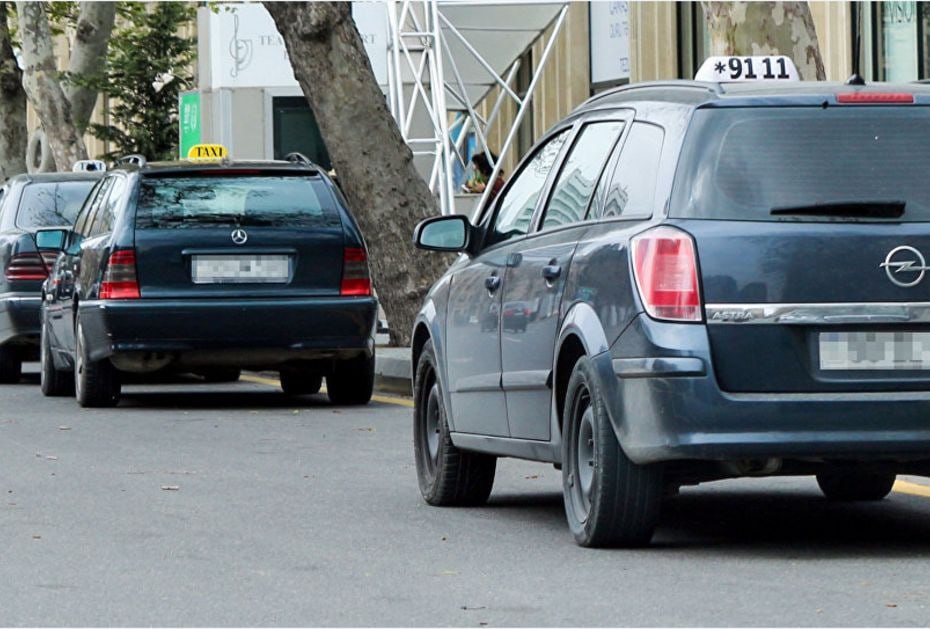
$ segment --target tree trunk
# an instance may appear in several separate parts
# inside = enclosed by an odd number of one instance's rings
[[[90,76],[101,74],[104,68],[109,40],[112,32],[116,11],[116,2],[80,2],[80,11],[76,31],[69,62],[68,74]],[[89,122],[99,94],[95,90],[79,86],[71,82],[66,82],[63,87],[66,98],[71,105],[72,118],[78,131],[83,133]]]
[[[814,23],[807,2],[717,2],[704,0],[702,3],[711,38],[711,55],[785,55],[793,59],[802,80],[825,80],[825,73]]]
[[[8,2],[0,2],[0,182],[18,174],[26,172],[25,154],[27,141],[26,96],[22,82],[22,74],[12,47],[8,25]]]
[[[392,344],[409,345],[413,321],[426,291],[448,262],[447,258],[418,251],[411,244],[412,230],[417,222],[436,213],[436,201],[414,166],[412,154],[389,112],[385,98],[377,83],[352,16],[350,3],[304,2],[265,2],[284,40],[296,77],[315,116],[341,185],[368,243],[374,283],[390,325]]]
[[[37,113],[49,143],[57,168],[63,171],[70,170],[76,161],[87,158],[87,152],[81,135],[75,126],[70,105],[59,81],[55,55],[43,2],[31,2],[17,1],[18,23],[22,41],[22,53],[26,68],[23,81],[26,93]]]

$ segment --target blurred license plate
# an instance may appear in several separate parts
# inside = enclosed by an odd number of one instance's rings
[[[212,283],[286,283],[290,275],[290,255],[193,255],[192,260],[192,281],[197,284]]]
[[[930,332],[830,332],[819,334],[820,370],[930,370]]]

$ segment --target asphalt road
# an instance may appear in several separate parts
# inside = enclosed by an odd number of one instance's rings
[[[548,465],[502,460],[490,504],[484,508],[436,509],[419,499],[413,463],[409,407],[380,402],[358,409],[332,407],[319,395],[295,403],[265,384],[129,386],[123,404],[115,410],[80,410],[72,399],[43,399],[32,375],[22,384],[0,390],[0,625],[159,626],[339,625],[420,626],[762,625],[873,626],[930,625],[930,497],[897,492],[879,504],[836,506],[823,501],[812,479],[764,479],[722,482],[688,489],[667,504],[653,548],[633,551],[588,550],[575,547],[564,523],[558,472]],[[900,488],[916,494],[930,492],[912,484]]]

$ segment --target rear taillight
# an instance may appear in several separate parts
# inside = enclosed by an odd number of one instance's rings
[[[123,249],[113,251],[110,255],[100,288],[100,299],[135,299],[140,298],[140,291],[136,271],[136,258],[134,249]]]
[[[371,283],[366,251],[362,248],[344,248],[343,275],[340,290],[340,296],[371,296]]]
[[[5,268],[5,278],[8,280],[45,280],[48,276],[48,269],[54,261],[54,257],[49,261],[37,252],[14,254]]]
[[[635,280],[646,311],[652,317],[657,319],[679,321],[702,321],[701,300],[697,272],[697,263],[693,240],[689,235],[675,228],[661,226],[634,237],[631,243]]]

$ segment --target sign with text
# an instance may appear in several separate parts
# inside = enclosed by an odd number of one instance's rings
[[[201,142],[201,132],[200,93],[195,90],[190,92],[184,92],[179,95],[179,157],[184,158],[188,153],[191,147]]]
[[[200,20],[208,20],[208,28],[200,31],[209,33],[211,88],[266,87],[298,87],[288,56],[283,37],[279,33],[271,16],[260,3],[219,3],[215,12],[207,8],[201,9]],[[387,39],[388,33],[387,4],[382,2],[354,2],[353,15],[379,84],[387,85]]]
[[[617,84],[630,81],[630,37],[629,2],[591,2],[589,6],[590,16],[590,72],[592,85]]]

